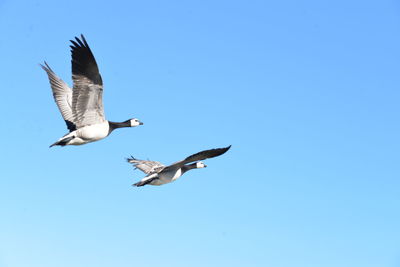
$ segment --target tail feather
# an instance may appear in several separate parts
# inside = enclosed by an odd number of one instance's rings
[[[54,146],[63,146],[67,145],[68,142],[75,138],[75,136],[71,136],[69,137],[63,138],[61,139],[49,146],[50,148]]]
[[[135,159],[132,155],[130,158],[126,158],[127,162],[132,164],[136,164],[141,162],[143,160],[140,160],[136,158]]]
[[[139,187],[146,185],[144,183],[140,181],[141,182],[139,182],[132,184],[132,186]]]
[[[56,142],[51,145],[48,147],[50,148],[54,146],[58,145],[58,142]]]
[[[150,178],[144,179],[136,183],[132,184],[132,186],[140,187],[151,183],[153,181],[159,178],[157,177],[154,177]]]

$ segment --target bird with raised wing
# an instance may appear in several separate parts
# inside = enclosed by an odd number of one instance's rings
[[[219,156],[223,154],[229,150],[231,146],[227,146],[229,147],[205,150],[192,155],[188,157],[183,160],[176,162],[168,166],[166,166],[157,161],[143,160],[137,159],[133,157],[127,159],[128,162],[132,164],[135,168],[140,170],[146,174],[147,174],[143,179],[132,185],[138,187],[146,185],[161,185],[175,181],[179,178],[186,172],[193,169],[197,169],[207,167],[201,160],[203,160]]]
[[[114,122],[106,120],[104,112],[102,96],[103,92],[103,82],[95,59],[83,35],[81,35],[81,38],[75,37],[75,40],[71,40],[72,72],[73,87],[72,89],[62,80],[53,71],[46,62],[41,66],[46,72],[48,76],[54,99],[66,123],[69,132],[50,146],[82,145],[91,142],[97,141],[106,137],[114,130],[118,128],[129,127],[134,127],[144,124],[136,118],[127,120],[123,122]]]

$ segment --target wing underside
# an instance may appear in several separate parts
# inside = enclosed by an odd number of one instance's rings
[[[54,99],[62,116],[67,124],[67,128],[71,131],[76,130],[76,126],[74,122],[74,116],[72,110],[72,90],[63,80],[58,77],[46,62],[44,62],[44,65],[40,64],[43,70],[47,73],[51,87]]]
[[[144,160],[137,159],[131,156],[131,158],[127,158],[127,161],[132,164],[135,168],[140,170],[146,174],[151,174],[157,172],[158,172],[164,168],[165,166],[159,162],[156,161]]]

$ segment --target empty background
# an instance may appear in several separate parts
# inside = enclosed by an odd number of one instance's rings
[[[1,95],[0,114],[0,267],[183,266],[365,267],[400,266],[400,205],[399,136],[400,4],[396,1],[79,1],[1,1],[0,6]],[[104,83],[104,102],[107,119],[120,122],[135,116],[144,122],[144,126],[116,131],[105,140],[79,147],[47,147],[68,131],[53,101],[47,77],[38,64],[46,60],[58,75],[71,85],[69,40],[83,32],[98,62]],[[144,176],[123,160],[130,155],[169,164],[201,150],[231,145],[231,150],[223,156],[205,161],[209,168],[191,171],[174,183],[159,187],[134,188],[129,186]]]

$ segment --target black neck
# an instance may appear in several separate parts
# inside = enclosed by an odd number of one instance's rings
[[[182,174],[189,170],[197,168],[196,165],[196,163],[192,163],[192,164],[185,165],[181,168],[182,172]]]
[[[120,122],[114,122],[108,121],[110,129],[109,132],[110,132],[118,128],[128,127],[132,127],[131,126],[130,120],[126,120],[128,121]]]

